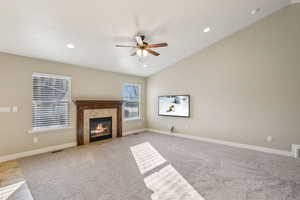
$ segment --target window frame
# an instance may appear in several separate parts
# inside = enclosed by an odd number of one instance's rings
[[[52,131],[56,131],[68,129],[71,129],[72,117],[72,113],[71,109],[72,105],[72,98],[71,91],[72,93],[71,87],[72,81],[72,77],[60,75],[52,74],[38,73],[34,72],[32,75],[32,86],[33,88],[33,77],[41,77],[59,79],[65,79],[69,82],[68,87],[69,94],[68,95],[68,101],[65,101],[68,103],[69,107],[68,112],[69,119],[69,123],[67,126],[63,126],[55,125],[57,126],[39,127],[34,127],[31,125],[32,126],[30,131],[28,132],[31,133],[45,132]],[[32,88],[32,98],[33,99],[34,94]],[[33,106],[33,100],[32,100],[31,101],[31,106]],[[33,110],[32,112],[32,117],[33,115]],[[32,118],[31,118],[32,120],[34,119]]]
[[[139,90],[139,96],[138,101],[139,105],[138,108],[139,112],[138,113],[138,117],[134,117],[128,118],[125,117],[125,104],[123,104],[123,117],[124,121],[129,121],[140,120],[142,119],[141,115],[142,117],[141,103],[142,105],[142,85],[137,83],[123,83],[122,88],[122,98],[125,103],[124,96],[124,92],[123,94],[124,86],[129,85],[133,86],[137,86]]]

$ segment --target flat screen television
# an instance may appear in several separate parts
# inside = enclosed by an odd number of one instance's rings
[[[160,116],[164,116],[183,117],[190,117],[190,95],[167,95],[165,96],[159,96],[158,99],[158,115]]]

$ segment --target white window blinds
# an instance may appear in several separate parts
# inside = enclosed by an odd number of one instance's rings
[[[32,100],[32,125],[33,131],[38,130],[44,129],[67,128],[70,126],[70,108],[71,96],[70,92],[71,84],[71,78],[67,77],[54,75],[40,74],[34,73],[32,76],[32,87],[33,91]]]

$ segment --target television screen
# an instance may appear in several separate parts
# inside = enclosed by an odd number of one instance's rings
[[[189,117],[190,115],[190,96],[188,95],[170,95],[168,96],[159,96],[158,99],[158,114],[161,116],[168,116],[185,117]]]

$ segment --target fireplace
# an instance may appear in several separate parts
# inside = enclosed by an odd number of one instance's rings
[[[88,144],[92,142],[104,139],[111,138],[113,139],[117,137],[122,137],[122,101],[114,100],[77,100],[75,101],[77,108],[77,144],[80,145]]]
[[[89,133],[90,137],[90,142],[93,142],[105,139],[112,138],[112,117],[105,117],[101,118],[91,118],[89,124],[90,122],[90,129]]]

